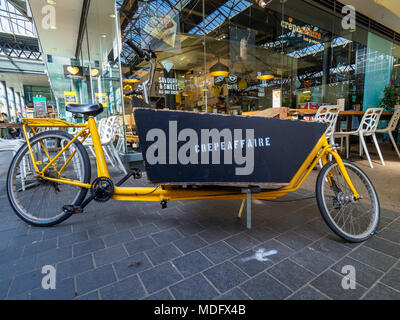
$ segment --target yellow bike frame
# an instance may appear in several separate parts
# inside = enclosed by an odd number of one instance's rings
[[[69,146],[81,136],[81,143],[91,134],[94,149],[96,156],[97,176],[110,178],[109,172],[98,132],[96,123],[93,117],[89,117],[87,124],[72,124],[62,120],[54,119],[23,119],[23,128],[32,161],[36,172],[42,179],[69,184],[89,189],[91,188],[91,184],[83,183],[79,181],[66,179],[62,177],[62,172],[76,153],[72,153],[60,170],[56,170],[55,162],[69,147]],[[239,190],[236,191],[220,189],[216,190],[186,189],[178,188],[167,185],[161,185],[155,188],[149,187],[121,187],[115,186],[112,199],[123,201],[160,201],[165,200],[169,201],[184,200],[219,199],[246,199],[246,195]],[[353,194],[356,199],[360,198],[352,183],[341,158],[334,148],[328,142],[324,134],[308,156],[288,185],[274,190],[264,190],[259,193],[254,193],[251,195],[252,199],[276,199],[299,189],[312,170],[318,163],[321,160],[324,166],[327,162],[327,157],[330,155],[335,159],[344,178]],[[36,128],[45,127],[72,127],[81,129],[78,133],[55,157],[51,159],[46,149],[41,145],[50,161],[41,171],[37,166],[38,162],[35,160],[27,130],[28,126],[36,134]],[[45,172],[51,165],[58,175],[58,178],[46,177]]]

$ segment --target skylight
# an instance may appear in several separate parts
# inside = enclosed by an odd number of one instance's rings
[[[220,26],[226,19],[230,19],[232,18],[252,5],[250,1],[233,0],[229,0],[209,15],[203,21],[193,28],[188,32],[189,34],[200,35],[208,34]]]
[[[0,32],[12,34],[32,37],[36,37],[34,31],[33,25],[31,21],[30,21],[25,17],[11,4],[7,1],[3,0],[0,0]]]

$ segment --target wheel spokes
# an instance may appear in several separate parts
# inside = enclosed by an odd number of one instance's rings
[[[325,172],[324,176],[321,180],[323,184],[323,194],[325,206],[328,215],[335,226],[340,230],[351,237],[362,237],[369,234],[367,233],[376,226],[377,217],[376,214],[376,195],[366,178],[358,171],[353,166],[346,164],[346,168],[350,178],[356,190],[362,197],[359,199],[355,199],[353,194],[337,164],[332,164],[330,168]]]

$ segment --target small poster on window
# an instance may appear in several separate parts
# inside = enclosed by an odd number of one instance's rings
[[[105,93],[95,93],[95,98],[96,104],[102,103],[103,107],[107,107],[108,105],[107,101],[108,103],[107,97]]]
[[[344,110],[345,106],[345,99],[343,98],[341,99],[337,99],[337,105],[341,107],[339,108],[342,110]]]
[[[72,104],[76,104],[77,102],[77,94],[76,92],[72,92],[64,91],[64,97],[65,105]]]
[[[276,89],[272,91],[273,101],[273,108],[280,108],[282,106],[281,91],[280,89]]]

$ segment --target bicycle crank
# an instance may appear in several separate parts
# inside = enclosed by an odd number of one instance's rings
[[[72,205],[64,205],[63,210],[72,214],[83,213],[83,209],[93,200],[100,202],[104,202],[108,201],[112,197],[114,190],[114,185],[111,179],[104,177],[97,177],[93,182],[91,186],[91,194],[88,198],[84,200],[80,206]]]
[[[109,200],[112,196],[114,192],[114,185],[111,179],[110,179],[106,177],[98,177],[100,178],[96,178],[92,184],[91,189],[91,193],[93,197],[93,200],[100,202],[105,202]]]

